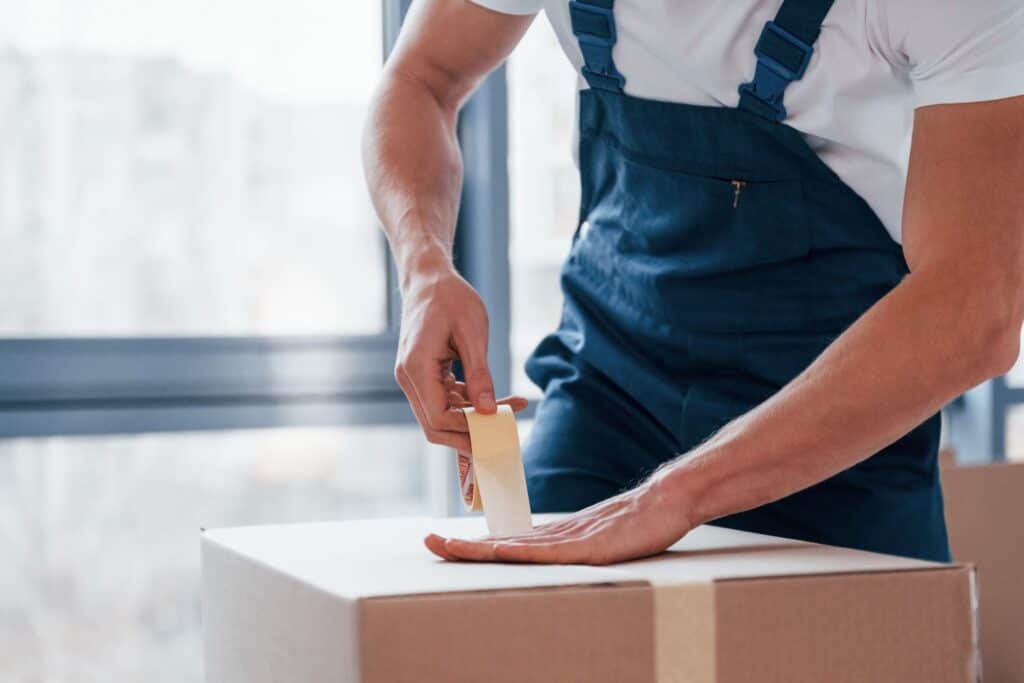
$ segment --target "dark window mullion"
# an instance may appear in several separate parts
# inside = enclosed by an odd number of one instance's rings
[[[397,40],[401,27],[412,0],[383,0],[383,60],[387,59]],[[397,336],[399,330],[401,313],[401,300],[397,272],[383,233],[379,237],[384,242],[387,273],[387,311],[388,331]]]
[[[507,92],[505,70],[503,66],[490,75],[464,108],[460,117],[459,132],[463,155],[464,182],[456,245],[456,261],[460,270],[481,295],[487,307],[490,322],[488,358],[496,392],[500,395],[507,394],[511,387],[510,299],[509,222],[509,201],[507,107]]]

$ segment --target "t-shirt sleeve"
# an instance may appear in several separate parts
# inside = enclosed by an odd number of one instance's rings
[[[1016,0],[876,0],[879,5],[884,50],[895,66],[906,68],[915,90],[915,106],[919,107],[933,104],[984,101],[1024,95],[1024,2]]]
[[[536,14],[543,8],[543,0],[471,0],[476,4],[498,12],[509,14],[523,15]]]

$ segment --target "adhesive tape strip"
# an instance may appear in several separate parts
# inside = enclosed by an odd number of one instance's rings
[[[682,584],[664,584],[652,583],[655,615],[655,662],[657,683],[712,683],[717,680],[716,659],[715,584],[709,580]]]
[[[459,453],[458,468],[463,499],[468,509],[472,511],[483,509],[489,532],[493,535],[506,535],[528,532],[532,527],[532,523],[514,413],[508,405],[501,405],[495,414],[480,414],[470,407],[464,410],[468,425],[473,454],[471,458]]]

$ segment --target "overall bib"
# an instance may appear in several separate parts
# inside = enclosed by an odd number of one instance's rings
[[[629,96],[611,55],[616,35],[612,0],[575,0],[569,4],[573,26],[585,59],[584,75],[591,88],[580,93],[579,160],[582,189],[580,223],[560,279],[565,301],[560,327],[541,342],[527,362],[527,374],[545,392],[524,457],[533,511],[572,511],[593,504],[638,483],[660,464],[698,445],[726,423],[764,402],[808,366],[829,344],[909,272],[903,254],[872,209],[817,156],[798,131],[784,124],[784,87],[804,74],[831,0],[787,0],[759,38],[755,79],[742,87],[739,108],[694,106]],[[717,520],[714,524],[780,536],[934,560],[950,559],[936,462],[940,424],[936,414],[891,446],[830,479],[767,506]]]

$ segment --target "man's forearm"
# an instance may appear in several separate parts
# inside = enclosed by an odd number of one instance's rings
[[[494,11],[464,0],[435,0],[413,3],[403,23],[402,33],[388,60],[368,117],[363,140],[363,157],[367,181],[374,204],[383,225],[405,289],[418,273],[451,269],[451,252],[462,181],[462,165],[456,130],[457,113],[463,103],[490,72],[503,62],[531,23],[533,15],[512,15]]]
[[[458,110],[485,77],[505,60],[534,17],[509,15],[463,0],[425,0],[411,5],[373,101],[364,134],[363,157],[368,186],[399,273],[402,298],[401,316],[394,375],[428,441],[470,454],[472,448],[463,407],[470,404],[481,413],[493,413],[500,403],[522,410],[527,401],[515,396],[497,398],[488,366],[489,321],[483,299],[452,267],[452,247],[462,182],[462,165],[456,130]],[[455,376],[455,362],[461,366],[461,378]]]
[[[363,153],[368,186],[376,209],[380,217],[401,277],[403,290],[417,273],[449,264],[461,186],[462,166],[455,128],[457,104],[441,102],[426,84],[414,77],[392,69],[385,75],[370,112],[364,136]]]
[[[1024,96],[997,101],[921,108],[916,111],[903,223],[904,251],[912,274],[841,335],[809,368],[767,402],[726,426],[703,446],[659,472],[651,483],[694,524],[775,501],[834,475],[888,446],[969,387],[1008,370],[1016,359],[1024,310],[1024,196],[1017,186],[1024,173]]]
[[[966,287],[957,273],[940,271],[910,276],[839,337],[811,366],[767,402],[729,424],[699,448],[658,472],[653,479],[693,525],[772,502],[823,480],[859,462],[897,440],[966,389],[1008,369],[1017,355],[1016,331],[990,301],[1000,293],[977,286]]]

